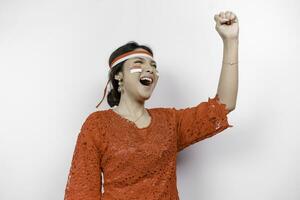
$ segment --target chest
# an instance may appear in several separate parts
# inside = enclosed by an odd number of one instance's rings
[[[108,146],[103,161],[104,165],[109,166],[110,170],[117,166],[127,166],[129,167],[136,166],[148,168],[164,162],[171,157],[176,156],[177,139],[174,125],[165,120],[158,120],[148,129],[143,129],[139,130],[132,127],[132,125],[124,123],[120,123],[119,126],[114,126],[110,128],[108,132],[109,136],[107,139],[108,141]]]

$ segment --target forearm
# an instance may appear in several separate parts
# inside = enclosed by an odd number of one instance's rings
[[[234,109],[236,104],[237,95],[238,89],[238,42],[239,44],[238,37],[237,39],[233,39],[223,40],[223,54],[222,67],[218,85],[217,93],[219,97],[221,102],[226,104],[226,107],[230,110]],[[230,64],[230,63],[234,63],[235,64]]]

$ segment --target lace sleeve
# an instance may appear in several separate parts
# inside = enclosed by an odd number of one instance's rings
[[[233,125],[228,124],[227,114],[230,112],[226,109],[225,104],[220,103],[218,95],[213,98],[208,98],[208,101],[199,103],[197,106],[191,107],[186,108],[177,110],[178,109],[173,108],[175,111],[176,120],[177,140],[177,146],[178,152],[191,145],[199,141],[212,136],[220,132],[229,127],[233,127]]]
[[[97,134],[98,130],[97,122],[97,118],[96,114],[91,114],[86,120],[83,124],[80,133],[78,134],[75,148],[69,173],[67,184],[66,184],[64,200],[101,200],[101,190],[102,184],[100,166],[101,157],[99,152],[94,142],[93,137]]]

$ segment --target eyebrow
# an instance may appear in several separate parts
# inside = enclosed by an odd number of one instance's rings
[[[140,59],[146,61],[146,59],[141,57],[136,57],[136,59]],[[154,60],[151,60],[151,63],[157,64],[156,63]]]

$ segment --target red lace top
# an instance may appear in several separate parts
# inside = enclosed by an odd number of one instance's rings
[[[151,121],[150,125],[144,128],[139,128],[132,122],[120,116],[111,109],[92,112],[83,124],[78,136],[66,186],[64,200],[179,200],[176,182],[176,157],[177,153],[190,145],[216,134],[233,125],[228,125],[227,114],[229,113],[224,104],[221,104],[217,95],[212,99],[208,98],[208,102],[202,102],[195,106],[182,109],[170,108],[152,108],[147,110],[151,117]]]

